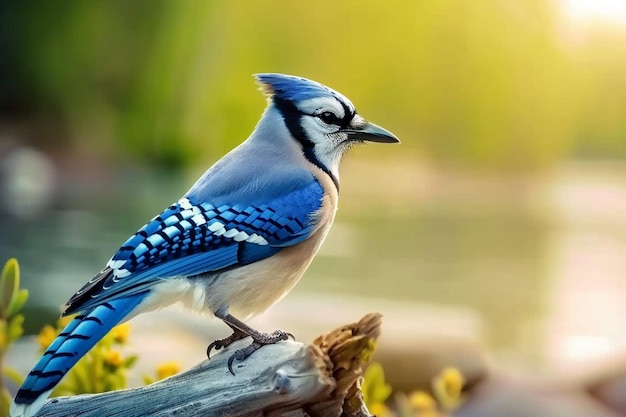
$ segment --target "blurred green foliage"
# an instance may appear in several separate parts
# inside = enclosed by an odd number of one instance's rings
[[[13,343],[22,336],[24,317],[20,312],[25,303],[28,298],[28,291],[25,289],[20,289],[20,272],[18,263],[16,259],[10,258],[5,264],[0,274],[0,415],[8,415],[9,407],[11,400],[11,396],[4,385],[5,382],[9,380],[17,385],[21,384],[22,380],[21,376],[12,368],[7,366],[4,362],[5,357],[8,350]]]
[[[61,135],[36,135],[38,143],[56,148],[63,143],[167,167],[186,167],[199,157],[216,159],[249,134],[265,103],[254,91],[250,74],[258,72],[290,72],[322,81],[351,97],[365,116],[385,126],[403,139],[403,153],[424,155],[438,161],[491,169],[524,170],[546,167],[567,155],[626,158],[626,114],[626,60],[626,30],[589,29],[583,42],[570,42],[563,34],[563,23],[556,3],[542,0],[463,2],[451,0],[401,1],[390,3],[368,0],[306,2],[241,0],[227,2],[147,0],[94,2],[34,0],[2,3],[3,42],[10,65],[0,74],[3,90],[0,109],[5,120],[24,125],[39,119],[60,126]]]

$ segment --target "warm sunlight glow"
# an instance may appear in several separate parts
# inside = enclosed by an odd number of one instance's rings
[[[626,1],[622,0],[559,0],[567,17],[575,22],[584,24],[597,22],[608,23],[626,24]]]

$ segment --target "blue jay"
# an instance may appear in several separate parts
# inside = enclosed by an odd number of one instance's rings
[[[289,334],[279,330],[266,334],[253,329],[240,320],[261,313],[285,295],[300,279],[324,240],[334,220],[338,199],[340,162],[344,153],[354,145],[365,142],[399,143],[393,134],[358,115],[352,103],[343,95],[319,83],[303,78],[279,74],[257,74],[256,79],[267,97],[268,105],[250,137],[207,170],[184,196],[150,221],[124,243],[101,271],[72,296],[66,305],[63,315],[77,314],[52,343],[21,386],[10,409],[11,417],[35,416],[53,389],[76,362],[116,325],[140,313],[156,309],[179,301],[193,310],[209,312],[226,323],[233,331],[232,335],[211,343],[207,350],[224,348],[236,340],[250,336],[253,343],[231,355],[228,364],[231,374],[233,360],[243,360],[263,345],[285,340]]]

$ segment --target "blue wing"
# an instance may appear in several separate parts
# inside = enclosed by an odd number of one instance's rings
[[[64,314],[70,314],[92,308],[116,296],[136,294],[144,291],[159,278],[179,276],[192,276],[248,264],[267,258],[284,248],[304,241],[311,233],[315,225],[315,215],[320,208],[324,190],[316,180],[273,200],[249,205],[225,204],[215,206],[207,202],[194,202],[191,197],[184,198],[169,207],[143,227],[123,244],[102,272],[91,280],[69,300]]]

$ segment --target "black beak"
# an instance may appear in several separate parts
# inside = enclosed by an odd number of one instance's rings
[[[342,130],[348,135],[349,140],[374,142],[383,143],[398,143],[401,141],[394,135],[385,129],[367,121],[363,127],[355,128],[350,128]]]

